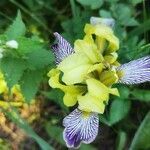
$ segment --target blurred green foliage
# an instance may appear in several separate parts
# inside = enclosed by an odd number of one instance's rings
[[[149,1],[135,0],[66,0],[62,1],[52,0],[0,0],[0,10],[0,34],[1,45],[9,40],[16,40],[19,45],[18,49],[12,49],[5,47],[8,50],[4,53],[4,57],[0,61],[0,68],[4,75],[8,85],[10,88],[15,84],[20,84],[23,95],[26,97],[27,103],[37,95],[42,96],[48,108],[43,111],[42,120],[42,124],[37,124],[43,128],[44,134],[40,130],[37,135],[28,124],[22,123],[18,120],[10,113],[8,115],[17,125],[25,130],[25,132],[37,142],[43,150],[47,150],[52,148],[57,149],[66,149],[62,136],[63,129],[61,123],[62,119],[69,111],[64,105],[62,99],[63,94],[58,90],[52,90],[46,87],[48,80],[46,76],[48,70],[54,66],[54,58],[52,53],[50,50],[50,46],[53,42],[53,32],[59,32],[73,45],[74,40],[83,37],[84,31],[83,31],[85,23],[88,23],[91,16],[112,17],[116,20],[116,24],[114,30],[120,41],[119,58],[120,62],[123,63],[146,55],[150,55],[150,44],[148,44],[150,40],[149,34],[150,26],[150,18]],[[124,149],[139,150],[137,149],[149,150],[150,146],[149,142],[150,136],[150,122],[150,90],[149,82],[141,85],[130,86],[118,85],[121,97],[120,98],[112,97],[104,115],[100,115],[101,122],[99,135],[94,143],[90,145],[82,145],[80,150],[113,149],[120,150]],[[31,149],[38,146],[34,143],[35,146],[31,145]],[[105,128],[109,125],[109,130]]]

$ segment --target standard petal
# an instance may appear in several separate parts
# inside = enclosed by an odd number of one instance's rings
[[[118,81],[119,83],[130,84],[136,84],[145,82],[150,81],[150,56],[146,56],[146,57],[141,58],[122,65],[117,68],[117,73],[119,77],[119,81]]]
[[[86,24],[84,30],[86,34],[94,34],[98,37],[95,38],[98,38],[97,44],[99,45],[99,43],[103,45],[105,45],[104,43],[105,40],[108,41],[108,45],[109,43],[106,53],[108,54],[113,52],[119,49],[119,42],[118,38],[114,35],[113,30],[109,27],[103,24],[92,25],[90,24]]]
[[[55,38],[56,36],[57,42],[57,43],[53,45],[52,44],[52,49],[55,56],[55,61],[57,65],[65,58],[71,54],[75,52],[74,51],[69,42],[66,41],[61,35],[56,32],[54,34]]]
[[[92,65],[91,61],[89,60],[87,56],[86,56],[82,53],[75,53],[69,56],[65,59],[58,65],[58,69],[59,69],[64,73],[62,77],[62,81],[68,85],[79,83],[83,82],[85,80],[88,70]]]
[[[79,148],[80,144],[83,143],[89,144],[90,143],[94,141],[98,133],[99,119],[97,113],[89,113],[78,110],[80,109],[75,109],[74,111],[69,114],[69,115],[64,118],[63,123],[63,124],[65,128],[63,133],[63,137],[65,141],[68,148]]]
[[[97,48],[96,44],[95,44],[93,39],[92,36],[93,35],[86,35],[83,40],[76,40],[74,44],[75,53],[76,52],[84,53],[89,59],[93,64],[98,62],[102,62],[104,60],[102,56]]]

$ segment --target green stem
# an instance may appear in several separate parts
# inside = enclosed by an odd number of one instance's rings
[[[77,16],[75,3],[74,0],[70,0],[71,7],[72,13],[74,18]]]

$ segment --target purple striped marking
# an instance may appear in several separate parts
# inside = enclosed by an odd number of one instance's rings
[[[74,51],[69,42],[64,39],[59,33],[55,32],[54,35],[56,38],[57,39],[57,43],[52,45],[51,47],[55,56],[55,62],[57,66],[61,61],[64,61],[62,60],[71,54],[75,52]]]
[[[68,148],[79,148],[81,143],[89,144],[90,143],[94,141],[98,133],[99,121],[98,114],[92,112],[85,116],[83,112],[78,109],[75,109],[74,111],[69,114],[69,115],[65,117],[63,121],[63,125],[65,128],[63,133],[63,137],[65,141]]]
[[[150,56],[148,56],[135,60],[131,61],[128,63],[124,64],[117,68],[118,71],[122,71],[123,72],[123,76],[120,78],[119,83],[130,84],[136,84],[145,82],[150,81]]]

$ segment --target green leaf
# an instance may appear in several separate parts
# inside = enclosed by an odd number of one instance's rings
[[[37,70],[33,71],[28,70],[28,71],[24,73],[21,79],[21,84],[20,82],[22,92],[25,97],[26,101],[29,102],[30,102],[35,95],[38,89],[40,83],[42,79],[43,73],[41,70]]]
[[[131,2],[134,6],[142,2],[144,0],[131,0]]]
[[[127,134],[123,131],[120,131],[118,135],[118,139],[116,147],[117,147],[116,150],[123,150],[125,146],[127,138]]]
[[[19,44],[17,51],[22,55],[33,52],[38,51],[42,49],[43,49],[43,44],[38,41],[35,40],[30,38],[20,37],[22,38],[18,38],[17,41]]]
[[[81,5],[86,6],[90,6],[91,9],[96,9],[100,8],[103,4],[103,0],[77,0]]]
[[[6,80],[8,86],[10,89],[13,85],[17,84],[23,74],[23,73],[26,68],[26,64],[22,59],[8,58],[3,58],[0,64],[0,67],[2,71],[4,74],[4,76]]]
[[[50,124],[52,123],[49,122],[47,123],[46,124],[46,130],[49,136],[61,144],[65,146],[65,143],[63,139],[63,128],[56,126]]]
[[[132,11],[129,6],[129,5],[122,3],[120,3],[116,5],[113,5],[111,8],[112,11],[116,11],[114,12],[113,12],[116,18],[120,20],[118,21],[123,21],[129,19],[131,16],[132,12],[130,11]]]
[[[150,148],[150,139],[149,141],[150,137],[150,112],[148,112],[146,116],[142,122],[140,126],[135,134],[135,135],[132,141],[130,148],[130,150],[149,150]]]
[[[54,62],[54,57],[51,51],[48,51],[44,49],[39,49],[33,52],[28,54],[27,57],[27,61],[31,69],[39,69],[43,68],[48,65]]]
[[[100,16],[106,18],[111,18],[112,17],[110,12],[102,9],[99,11]]]
[[[129,6],[129,5],[122,3],[118,3],[120,4],[114,5],[112,6],[111,9],[112,12],[114,17],[117,18],[119,24],[120,23],[121,25],[130,26],[137,25],[138,23],[139,22],[135,21],[136,20],[132,18],[131,20],[132,14],[132,10]]]
[[[135,100],[143,101],[148,102],[150,102],[150,91],[148,90],[134,89],[136,90],[131,91],[131,94],[134,96]]]
[[[141,45],[143,46],[139,48],[137,53],[138,57],[137,55],[138,58],[143,57],[150,54],[150,42],[149,44],[143,45]],[[145,43],[144,42],[144,44],[145,44]]]
[[[86,10],[82,12],[80,8],[76,6],[76,9],[78,9],[74,12],[76,16],[73,17],[73,18],[66,21],[63,21],[61,24],[61,25],[65,32],[63,33],[63,37],[69,42],[73,45],[75,40],[78,39],[82,38],[84,35],[84,29],[85,23],[87,23],[88,22],[91,15],[89,11],[87,10]]]
[[[52,89],[48,92],[41,92],[48,98],[50,98],[48,99],[54,102],[59,105],[62,109],[68,112],[69,111],[67,107],[63,104],[63,94],[64,96],[63,92],[57,89]]]
[[[12,25],[10,25],[6,31],[6,33],[5,33],[7,36],[8,40],[12,40],[24,35],[26,31],[26,29],[25,25],[22,20],[20,11],[18,11],[17,16]]]
[[[119,89],[120,97],[123,99],[127,99],[130,93],[130,89],[128,87],[121,85],[117,88]]]
[[[104,114],[100,114],[99,116],[100,122],[101,122],[107,125],[107,126],[111,126],[111,125],[108,119],[107,120],[107,116]]]
[[[134,18],[129,18],[128,21],[123,23],[124,25],[129,26],[135,26],[139,25],[139,22]]]
[[[18,110],[13,109],[11,112],[5,111],[4,113],[16,124],[22,129],[26,132],[26,134],[32,138],[38,143],[42,150],[54,150],[53,147],[52,147],[38,135],[34,132],[34,130],[30,127],[28,123],[20,117],[17,111]]]
[[[74,41],[77,39],[79,39],[83,37],[84,33],[84,29],[85,23],[89,21],[89,16],[87,15],[91,15],[86,11],[82,13],[81,12],[80,16],[76,16],[75,18],[62,22],[61,25],[63,28],[65,32],[63,34],[64,38],[66,38],[73,46]]]
[[[116,123],[123,119],[128,113],[130,109],[131,105],[131,102],[127,100],[117,99],[115,99],[112,103],[110,109],[108,120],[111,125],[115,124]]]
[[[128,38],[130,38],[136,35],[137,36],[144,33],[145,31],[145,33],[150,30],[150,19],[147,20],[143,22],[145,23],[140,24],[139,26],[135,28],[128,34]]]

